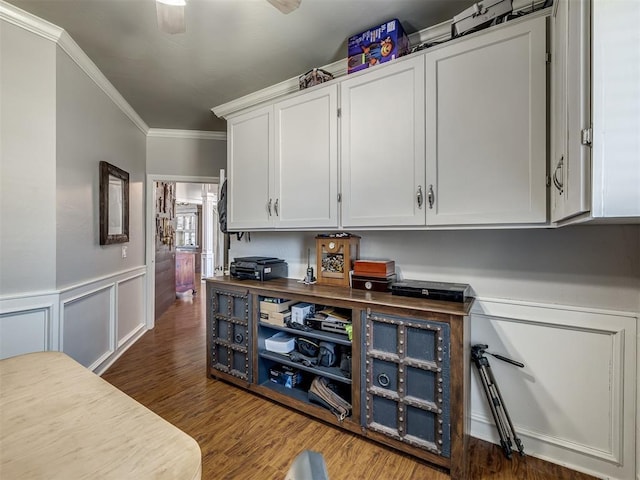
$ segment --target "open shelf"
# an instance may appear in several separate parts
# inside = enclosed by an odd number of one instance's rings
[[[346,346],[351,346],[351,342],[347,335],[343,335],[336,333],[322,331],[314,329],[309,331],[305,331],[284,326],[275,325],[263,322],[260,322],[260,327],[268,328],[274,330],[286,332],[298,337],[314,338],[323,341],[327,341]]]
[[[300,363],[291,361],[287,356],[264,350],[259,352],[259,357],[266,359],[304,371],[319,375],[343,383],[350,385],[352,383],[351,379],[344,376],[338,367],[326,367],[320,366],[312,367],[308,367]]]
[[[262,383],[259,386],[267,388],[276,392],[280,394],[285,395],[311,406],[324,409],[328,412],[332,411],[308,400],[308,392],[305,390],[297,388],[288,388],[276,383],[270,381],[266,381]],[[351,421],[353,417],[350,415],[344,419]]]
[[[308,394],[307,390],[302,389],[294,387],[295,388],[288,388],[284,386],[274,382],[268,380],[260,384],[260,385],[275,391],[281,394],[289,396],[299,401],[304,402],[310,404],[308,398]]]

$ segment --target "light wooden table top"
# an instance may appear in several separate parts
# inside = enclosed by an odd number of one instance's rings
[[[0,360],[0,476],[3,480],[58,479],[62,480],[91,479],[159,479],[173,479],[197,480],[201,478],[201,451],[195,440],[61,352],[40,352]]]

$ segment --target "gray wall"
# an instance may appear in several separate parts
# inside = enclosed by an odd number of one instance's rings
[[[162,137],[149,135],[147,139],[147,174],[182,176],[195,176],[218,177],[220,169],[226,169],[226,141],[192,138]]]
[[[640,225],[585,225],[551,229],[451,231],[353,232],[360,235],[361,259],[394,259],[399,272],[405,278],[469,283],[476,296],[559,304],[634,312],[640,312]],[[307,249],[311,248],[311,264],[315,267],[315,233],[252,232],[250,243],[243,239],[239,243],[232,234],[230,256],[255,255],[277,256],[288,260],[290,277],[304,278],[307,260]]]
[[[0,141],[0,294],[4,295],[32,291],[49,291],[54,289],[56,272],[55,203],[56,166],[55,161],[56,132],[55,127],[56,94],[55,79],[55,44],[6,22],[0,21]]]
[[[61,288],[91,278],[99,277],[145,264],[144,182],[146,155],[146,136],[80,68],[62,49],[58,47],[57,64],[57,132],[56,159],[57,179],[56,183],[57,249],[57,287]],[[129,230],[130,240],[127,245],[127,258],[122,258],[120,244],[99,246],[99,161],[106,161],[128,172],[130,181],[130,207]]]

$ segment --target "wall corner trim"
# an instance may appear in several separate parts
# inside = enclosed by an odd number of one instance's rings
[[[147,133],[147,137],[166,138],[198,139],[203,140],[208,140],[227,141],[227,132],[209,131],[185,130],[170,129],[150,128]]]

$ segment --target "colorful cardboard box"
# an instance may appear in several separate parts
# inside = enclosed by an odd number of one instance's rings
[[[372,66],[389,61],[409,53],[409,40],[400,23],[397,19],[393,19],[378,26],[361,33],[353,36],[348,39],[348,73],[353,73]]]

